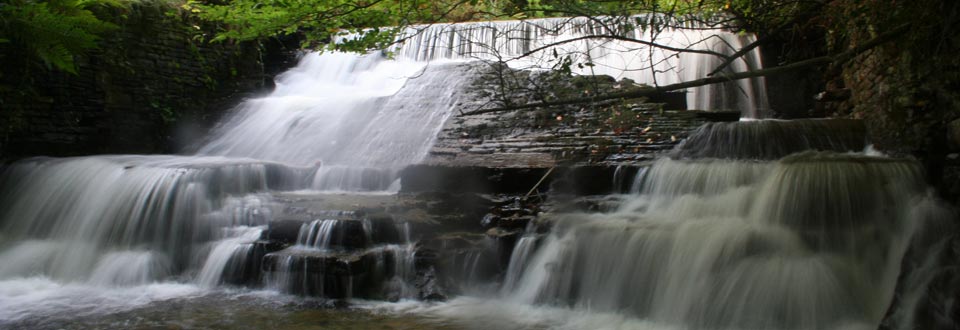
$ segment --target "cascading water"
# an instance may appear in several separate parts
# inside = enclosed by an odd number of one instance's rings
[[[590,18],[584,17],[448,24],[412,28],[413,35],[394,50],[402,57],[423,60],[431,60],[453,58],[503,61],[511,67],[522,69],[548,69],[557,67],[569,56],[571,71],[576,74],[597,75],[608,75],[618,79],[626,78],[650,86],[660,86],[695,80],[706,76],[725,61],[724,56],[730,55],[756,40],[753,34],[741,34],[721,29],[697,19],[683,20],[654,15],[630,17]],[[690,109],[713,110],[740,110],[743,117],[754,118],[761,117],[768,109],[764,78],[756,78],[692,88],[687,91],[687,104]],[[742,72],[761,68],[760,52],[755,50],[735,61],[723,72]],[[596,38],[598,35],[613,36],[617,39]],[[654,43],[661,47],[650,47]]]
[[[796,152],[810,150],[845,152],[863,151],[867,147],[866,129],[858,120],[829,119],[804,119],[800,120],[771,120],[718,123],[708,123],[699,128],[673,150],[671,158],[711,158],[775,160]]]
[[[862,153],[799,152],[814,145],[787,142],[775,151],[787,157],[768,162],[772,151],[742,139],[745,130],[762,139],[763,132],[784,132],[784,122],[764,121],[732,124],[721,133],[706,126],[689,138],[705,148],[718,147],[722,150],[705,152],[724,159],[661,159],[640,173],[640,191],[613,213],[552,215],[553,230],[545,239],[532,232],[521,239],[511,260],[502,298],[518,303],[572,307],[576,310],[606,311],[650,322],[643,328],[718,329],[876,329],[886,314],[900,270],[900,261],[915,229],[925,224],[949,222],[950,212],[925,191],[920,165],[914,161],[866,155]],[[809,124],[797,123],[786,129],[795,140],[828,139],[822,135],[808,136],[806,127],[836,125],[843,123],[814,122]],[[543,245],[531,254],[531,243],[540,238]],[[851,146],[838,142],[832,146],[843,149]],[[680,145],[674,155],[691,147]],[[732,140],[747,148],[731,147]]]
[[[368,219],[358,220],[324,219],[303,223],[298,230],[295,244],[288,248],[265,256],[267,285],[273,289],[292,293],[337,298],[349,298],[360,292],[367,298],[416,298],[408,284],[412,280],[414,245],[401,233],[406,224],[386,223],[382,221],[374,222]]]
[[[470,74],[467,66],[437,64],[429,66],[425,63],[402,60],[389,60],[377,53],[363,56],[338,53],[323,54],[311,53],[305,55],[297,67],[277,77],[277,89],[267,97],[246,102],[213,135],[210,141],[199,150],[198,154],[253,158],[316,167],[310,187],[320,190],[377,191],[390,189],[396,178],[397,172],[405,166],[420,161],[427,153],[440,128],[456,105]]]
[[[305,189],[344,191],[396,189],[396,171],[424,157],[441,125],[455,106],[463,84],[469,79],[469,66],[388,60],[379,54],[363,55],[307,53],[297,67],[277,78],[277,88],[271,95],[244,103],[199,152],[200,156],[113,156],[55,159],[35,158],[6,167],[2,177],[0,223],[3,227],[0,280],[41,275],[57,281],[79,281],[101,286],[140,285],[186,276],[205,286],[219,285],[224,272],[239,263],[237,255],[249,254],[264,225],[273,220],[269,192]]]
[[[551,53],[526,54],[544,44],[564,41],[558,52],[576,54],[574,72],[628,78],[640,83],[663,85],[701,77],[721,61],[716,55],[690,53],[674,57],[626,42],[570,41],[598,31],[649,41],[652,36],[671,47],[729,54],[754,37],[704,28],[655,30],[637,25],[610,31],[596,21],[578,18],[428,26],[395,48],[396,60],[381,55],[305,54],[297,67],[278,77],[275,92],[243,103],[209,138],[195,156],[112,156],[25,160],[3,169],[0,185],[0,326],[26,319],[73,313],[97,315],[195,295],[232,283],[331,298],[361,297],[388,300],[423,297],[410,284],[415,275],[417,243],[406,222],[374,221],[364,215],[306,215],[301,219],[276,219],[285,209],[278,192],[331,191],[396,191],[397,171],[424,158],[443,124],[458,106],[477,69],[465,61],[507,59],[516,68],[546,68],[558,63]],[[672,154],[639,171],[631,195],[616,213],[546,215],[552,227],[548,233],[532,227],[517,242],[492,303],[501,320],[489,320],[488,304],[462,301],[416,308],[443,316],[480,318],[483,328],[812,329],[874,329],[888,310],[901,259],[915,228],[949,214],[926,192],[917,162],[863,154],[862,128],[849,121],[753,121],[704,126]],[[703,109],[743,109],[746,118],[766,109],[761,79],[689,90],[688,105]],[[265,246],[261,238],[278,233],[280,220],[296,223],[294,237],[282,247]],[[480,249],[460,256],[466,282],[488,257]],[[742,71],[759,67],[759,54],[753,51],[729,69]]]
[[[6,206],[0,213],[6,248],[0,255],[3,265],[2,278],[40,274],[61,280],[109,284],[111,278],[117,279],[117,284],[142,284],[161,279],[187,268],[198,245],[214,236],[214,231],[221,226],[248,225],[263,225],[268,219],[249,214],[247,207],[224,209],[224,197],[266,189],[274,164],[260,162],[209,158],[184,159],[164,156],[117,156],[111,157],[32,161],[15,165],[5,173],[3,184],[10,189],[0,196],[0,203]],[[281,168],[275,176],[298,176],[303,174]],[[139,270],[131,269],[131,265],[143,266]]]
[[[382,55],[306,54],[298,66],[279,78],[276,90],[266,97],[247,101],[210,139],[197,156],[103,156],[57,159],[33,158],[7,166],[0,175],[0,227],[0,292],[0,309],[23,310],[0,320],[1,325],[51,310],[43,302],[61,299],[72,301],[67,305],[86,306],[83,301],[90,301],[90,309],[122,310],[136,304],[110,300],[126,288],[142,288],[141,292],[156,293],[148,287],[170,282],[177,294],[194,294],[196,290],[180,290],[182,283],[211,289],[224,284],[264,285],[258,277],[269,249],[258,241],[283,206],[271,196],[278,191],[314,190],[337,191],[373,191],[396,190],[396,171],[422,158],[457,101],[463,84],[470,80],[469,65],[386,60]],[[38,283],[69,284],[103,293],[72,296],[70,292],[45,284],[26,295],[5,289]],[[409,260],[410,250],[405,244],[381,253],[398,255],[390,260]],[[141,298],[147,301],[166,296],[159,294]]]
[[[254,247],[253,243],[261,237],[263,229],[255,227],[232,227],[224,229],[224,233],[226,237],[214,243],[213,246],[197,276],[197,281],[202,285],[209,287],[213,287],[222,283],[225,271],[231,271],[231,273],[242,272],[242,269],[228,269],[232,261],[241,262],[251,253]]]

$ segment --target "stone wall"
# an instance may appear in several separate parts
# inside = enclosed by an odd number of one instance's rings
[[[936,72],[925,72],[923,61],[913,58],[919,55],[914,51],[901,48],[894,44],[867,51],[844,65],[840,79],[833,82],[833,93],[846,96],[834,105],[834,116],[863,119],[867,126],[869,139],[877,149],[895,155],[916,157],[924,163],[929,183],[937,187],[941,194],[956,205],[960,205],[960,152],[960,141],[950,135],[952,123],[960,117],[960,101],[955,91],[937,91],[949,87],[949,80],[943,80]]]
[[[910,29],[898,35],[895,40],[861,54],[843,66],[841,75],[832,87],[846,91],[848,98],[837,104],[836,115],[864,119],[871,140],[878,149],[892,154],[913,156],[923,163],[928,182],[942,198],[955,207],[960,203],[960,135],[952,134],[960,117],[960,60],[956,55],[960,47],[960,37],[955,32],[960,26],[960,6],[956,2],[920,1],[901,10],[891,11],[882,9],[866,17],[880,23],[866,25],[849,19],[846,45],[856,45],[897,24],[909,24]],[[955,329],[960,322],[960,308],[952,303],[960,290],[960,282],[956,281],[960,260],[958,249],[957,213],[953,210],[943,214],[944,223],[930,222],[919,225],[903,260],[894,299],[879,329],[915,328],[920,329]],[[856,7],[857,2],[850,2],[858,12],[883,5],[900,6],[894,3],[874,2],[870,6]]]
[[[644,88],[628,80],[618,81],[608,76],[557,76],[551,73],[523,71],[499,71],[495,68],[477,77],[466,99],[476,101],[459,104],[458,110],[444,125],[424,164],[443,166],[467,166],[493,168],[547,168],[557,166],[576,166],[591,165],[614,166],[624,164],[637,164],[652,160],[678,143],[692,130],[709,121],[738,121],[741,113],[676,110],[685,108],[685,104],[669,101],[678,98],[683,100],[683,94],[666,93],[648,98],[580,104],[559,105],[538,108],[467,115],[463,113],[485,107],[492,96],[508,99],[516,104],[537,102],[549,96],[564,99],[579,95],[595,95],[613,90],[621,91],[634,88]],[[511,75],[504,87],[498,84],[501,79],[485,75]]]
[[[245,94],[260,89],[266,81],[259,46],[251,43],[231,44],[207,44],[196,38],[198,31],[190,19],[160,4],[134,4],[131,9],[114,13],[112,21],[120,27],[101,40],[100,48],[87,56],[78,59],[78,75],[50,70],[32,73],[26,89],[33,89],[28,93],[17,95],[15,91],[0,91],[5,102],[4,116],[10,123],[5,139],[0,141],[0,158],[15,158],[38,155],[65,156],[112,153],[162,153],[174,152],[190,144],[226,110]],[[23,79],[5,74],[4,79]],[[16,72],[15,68],[4,68],[6,72]],[[7,81],[8,85],[17,86],[17,82]]]

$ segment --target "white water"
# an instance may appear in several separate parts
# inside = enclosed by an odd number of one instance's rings
[[[404,303],[374,304],[369,308],[436,318],[465,329],[640,329],[659,330],[684,329],[876,329],[886,314],[900,270],[901,257],[917,230],[923,233],[912,245],[920,255],[936,251],[944,240],[937,231],[949,231],[955,215],[924,188],[919,164],[912,160],[892,159],[871,152],[842,154],[806,152],[775,161],[701,159],[687,160],[660,159],[648,169],[638,172],[638,190],[615,212],[546,215],[553,227],[547,237],[532,228],[517,243],[500,292],[457,298],[443,304]],[[919,270],[906,280],[907,292],[893,324],[909,329],[912,309],[935,268],[927,257]]]
[[[298,67],[280,77],[273,94],[244,103],[211,137],[198,156],[116,156],[29,160],[7,168],[0,179],[0,266],[0,324],[62,313],[89,315],[113,313],[171,299],[196,296],[220,284],[232,258],[248,254],[264,225],[273,219],[274,207],[263,194],[279,190],[395,190],[396,171],[423,158],[439,129],[459,101],[459,92],[468,81],[470,67],[452,63],[426,64],[439,59],[491,58],[490,53],[462,47],[464,40],[481,40],[501,54],[520,54],[542,43],[576,37],[587,27],[581,19],[497,23],[497,31],[486,22],[434,27],[397,49],[400,60],[391,62],[378,55],[307,54]],[[555,227],[546,238],[522,238],[506,274],[506,286],[493,299],[459,298],[444,304],[397,305],[395,310],[452,319],[483,328],[624,329],[875,329],[890,301],[899,261],[911,233],[931,212],[915,211],[916,206],[939,207],[917,183],[922,182],[916,163],[862,155],[808,154],[775,161],[735,160],[663,160],[641,172],[637,195],[615,213],[555,215]],[[630,77],[638,82],[663,85],[698,75],[717,62],[702,56],[629,58],[613,54],[634,46],[589,42],[566,44],[584,54],[575,61],[596,63],[580,71]],[[406,281],[412,276],[414,247],[404,229],[405,244],[385,244],[364,249],[390,279],[384,284],[405,299],[416,295]],[[687,96],[692,108],[745,108],[747,116],[764,108],[762,90],[754,80],[723,86],[720,94],[697,88]],[[729,52],[718,44],[694,42],[717,30],[694,32],[670,30],[661,32],[673,46]],[[333,224],[323,231],[323,220],[307,231],[298,249],[329,253]],[[516,66],[548,66],[555,62],[548,53],[509,62]],[[721,32],[710,39],[740,45],[752,37]],[[277,273],[293,273],[294,255],[277,257]],[[634,73],[661,69],[661,63],[678,69],[645,78]],[[477,267],[481,254],[473,254],[462,263],[468,274]],[[345,276],[337,286],[352,296],[355,277]],[[732,67],[742,71],[758,63],[756,53]],[[621,31],[643,39],[649,31]],[[295,284],[275,283],[277,290]],[[275,281],[292,281],[281,274]]]
[[[100,284],[125,283],[133,277],[156,280],[184,268],[196,244],[203,241],[219,225],[210,217],[220,206],[224,195],[244,193],[267,189],[266,180],[271,164],[261,162],[210,158],[187,159],[170,156],[112,156],[25,162],[8,169],[4,178],[5,192],[0,197],[0,203],[5,206],[0,212],[6,249],[0,253],[0,262],[4,262],[3,277],[43,274],[54,279],[70,281],[85,280]],[[140,270],[130,270],[134,264]]]
[[[440,323],[454,329],[475,330],[495,329],[510,330],[541,329],[548,330],[580,330],[585,329],[608,330],[681,330],[683,327],[658,323],[629,316],[622,313],[597,311],[585,309],[574,309],[551,306],[540,306],[504,300],[463,296],[441,304],[434,304],[411,301],[405,301],[398,303],[375,303],[369,302],[361,303],[358,307],[380,312],[413,315]]]
[[[355,291],[362,291],[367,296],[395,299],[405,298],[412,299],[417,297],[418,290],[410,284],[414,279],[414,257],[416,250],[415,242],[410,241],[408,223],[386,223],[367,220],[344,220],[326,219],[306,222],[300,225],[295,244],[283,250],[266,255],[265,282],[267,287],[281,292],[342,298],[354,297]],[[354,271],[361,275],[356,277]]]
[[[272,219],[272,210],[256,194],[274,190],[394,190],[397,170],[422,158],[457,101],[462,83],[467,80],[466,67],[387,60],[378,55],[328,54],[306,54],[298,66],[278,78],[276,90],[268,96],[246,102],[218,131],[199,153],[206,156],[104,156],[57,159],[34,158],[9,166],[0,178],[4,189],[0,193],[0,223],[3,239],[0,251],[0,279],[42,275],[56,281],[81,282],[101,286],[146,284],[185,274],[207,287],[216,285],[231,256],[259,237],[259,230],[224,236],[220,233],[237,232],[245,226],[262,226]]]
[[[534,235],[526,235],[517,242],[508,265],[508,271],[504,280],[501,290],[503,293],[508,294],[512,292],[516,287],[519,279],[525,271],[530,257],[533,253],[538,238]]]
[[[260,238],[262,233],[262,228],[252,227],[233,227],[223,229],[225,238],[215,242],[206,260],[197,277],[197,282],[206,287],[213,287],[221,283],[221,280],[229,262],[235,258],[246,258],[254,242]]]
[[[686,329],[876,329],[891,301],[902,255],[915,228],[943,217],[944,212],[919,212],[914,208],[944,208],[924,192],[919,164],[915,162],[851,154],[802,153],[774,162],[715,160],[680,161],[661,158],[646,174],[642,192],[614,213],[554,215],[554,229],[534,255],[519,246],[513,257],[530,260],[520,265],[521,276],[503,298],[518,304],[543,305],[621,314],[626,317]],[[517,264],[512,261],[508,276],[515,276]]]
[[[662,86],[704,78],[724,61],[720,56],[689,51],[707,51],[729,56],[757,39],[753,34],[740,34],[692,22],[671,21],[670,25],[686,27],[682,29],[666,28],[662,17],[638,16],[627,18],[590,18],[582,17],[446,24],[412,28],[408,33],[413,35],[395,50],[400,57],[422,60],[454,59],[479,59],[505,62],[510,67],[524,69],[554,69],[564,56],[569,56],[572,62],[571,71],[576,74],[610,75],[616,79],[628,78],[639,84]],[[689,109],[716,110],[739,110],[744,118],[762,117],[768,109],[764,78],[754,78],[687,89],[687,104]],[[760,51],[754,50],[734,62],[722,73],[743,72],[761,68]],[[681,52],[645,45],[629,39],[685,50]],[[597,35],[607,35],[627,38],[623,39],[588,38]]]
[[[55,281],[41,276],[35,276],[28,278],[5,278],[0,281],[0,326],[26,319],[39,319],[70,316],[77,317],[103,315],[136,309],[152,303],[181,298],[197,297],[204,291],[195,285],[178,283],[155,283],[126,287],[104,287]]]
[[[441,127],[457,104],[465,84],[470,76],[468,67],[451,64],[433,64],[403,60],[388,60],[379,54],[361,55],[337,53],[310,53],[305,55],[297,67],[277,77],[275,91],[266,97],[245,102],[234,114],[215,131],[208,143],[199,150],[198,154],[256,158],[315,168],[310,187],[318,190],[343,191],[369,190],[378,191],[392,188],[397,172],[405,166],[420,161],[427,153]]]
[[[297,245],[325,250],[330,248],[330,241],[334,235],[333,231],[334,227],[338,224],[339,220],[315,220],[308,225],[301,228],[299,234],[298,233]]]

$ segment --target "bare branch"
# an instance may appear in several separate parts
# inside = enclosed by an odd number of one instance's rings
[[[656,48],[677,52],[695,53],[716,56],[725,59],[728,57],[718,52],[703,50],[684,48],[678,48],[632,38],[610,35],[589,35],[580,37],[568,39],[539,47],[512,58],[509,60],[515,60],[526,57],[549,48],[573,42],[595,39],[609,39],[613,40],[624,41],[641,44]]]
[[[619,99],[628,99],[644,97],[666,92],[743,79],[780,74],[791,71],[819,65],[831,64],[840,65],[860,54],[892,40],[899,35],[908,30],[909,25],[902,25],[881,34],[867,42],[836,55],[817,57],[777,67],[718,75],[685,82],[624,92],[604,94],[586,98],[565,99],[556,101],[531,103],[515,106],[476,110],[462,113],[465,115],[472,115],[553,106],[593,103],[600,101]]]
[[[730,56],[722,63],[707,76],[713,76],[721,72],[734,62],[761,45],[766,43],[798,22],[802,19],[806,19],[809,14],[815,13],[827,4],[833,2],[832,0],[824,2],[817,2],[816,5],[805,11],[793,17],[788,21],[778,27],[750,44],[742,48]]]

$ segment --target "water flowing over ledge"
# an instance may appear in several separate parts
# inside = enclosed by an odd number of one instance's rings
[[[606,214],[558,214],[550,235],[533,234],[524,238],[542,240],[536,254],[521,250],[513,255],[528,262],[512,261],[507,278],[518,278],[506,297],[518,302],[566,305],[600,311],[619,312],[660,323],[679,324],[695,329],[874,329],[885,314],[899,271],[899,263],[915,226],[934,219],[916,218],[912,208],[925,198],[919,167],[915,162],[852,155],[811,153],[795,155],[774,163],[753,163],[749,161],[680,161],[664,159],[653,165],[643,184],[643,191],[616,212]]]
[[[351,190],[350,185],[339,186],[326,177],[331,170],[338,172],[337,178],[348,176],[359,168],[399,168],[416,162],[424,157],[439,129],[455,107],[471,75],[468,67],[451,64],[428,65],[418,62],[388,60],[377,54],[363,55],[331,53],[322,55],[311,53],[305,55],[298,66],[278,77],[276,90],[266,97],[247,101],[225,122],[214,133],[209,142],[199,150],[198,154],[253,158],[309,166],[318,165],[325,169],[317,174],[318,185]]]
[[[608,75],[618,79],[626,78],[640,84],[659,86],[695,80],[707,76],[725,60],[720,56],[708,54],[730,55],[757,39],[753,34],[742,34],[721,29],[698,20],[668,22],[661,16],[641,16],[625,18],[550,18],[526,20],[444,24],[409,28],[406,39],[392,50],[401,58],[429,61],[444,59],[475,59],[504,62],[513,68],[526,69],[555,69],[568,55],[572,64],[570,68],[573,73],[587,75]],[[686,92],[688,109],[713,110],[740,110],[743,117],[760,118],[768,109],[765,83],[763,77],[693,88]],[[762,68],[759,50],[753,50],[731,64],[724,72],[743,72]],[[597,38],[597,36],[613,36],[617,39]],[[657,44],[663,47],[652,47],[649,43]]]
[[[370,196],[399,201],[397,171],[424,159],[443,124],[454,114],[478,68],[475,59],[493,60],[491,50],[517,57],[546,43],[570,39],[603,27],[581,18],[430,26],[394,49],[399,59],[391,60],[379,54],[305,54],[297,67],[279,77],[273,94],[244,103],[211,136],[196,156],[106,156],[25,160],[2,169],[0,183],[0,326],[44,325],[57,315],[75,313],[81,317],[131,315],[126,321],[181,303],[226,315],[207,299],[234,304],[252,294],[257,301],[285,301],[293,295],[346,300],[375,299],[370,308],[435,317],[463,328],[499,328],[762,329],[875,329],[892,302],[902,258],[915,232],[954,215],[926,192],[919,163],[865,153],[860,124],[843,121],[752,121],[704,125],[671,154],[637,171],[631,194],[606,196],[621,203],[611,212],[561,212],[537,214],[515,201],[479,196],[511,214],[484,216],[487,206],[459,195],[446,201],[417,201],[377,215],[353,203]],[[646,53],[626,44],[586,41],[563,44],[584,57],[575,60],[592,63],[579,73],[602,73],[643,83],[669,83],[714,66],[713,56],[631,58],[615,55]],[[763,108],[762,81],[742,81],[713,90],[699,89],[688,94],[689,104],[710,109],[743,108],[747,116]],[[753,37],[708,29],[668,30],[659,32],[674,47],[727,52],[704,39],[742,45]],[[521,68],[542,68],[556,62],[549,53],[509,62]],[[662,63],[678,70],[648,79],[631,74],[660,69]],[[643,39],[650,31],[633,28],[615,33]],[[752,69],[757,53],[732,66],[738,70]],[[442,222],[430,217],[443,212],[462,212]],[[465,294],[446,303],[429,303],[448,294]],[[337,207],[316,206],[343,197]]]

